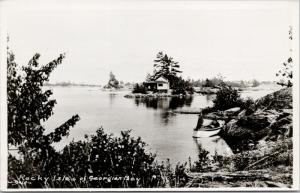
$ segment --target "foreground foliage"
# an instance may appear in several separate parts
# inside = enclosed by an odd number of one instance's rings
[[[196,172],[202,172],[225,171],[235,172],[236,171],[243,171],[261,169],[272,169],[281,166],[293,166],[293,150],[292,138],[275,141],[262,141],[263,144],[258,144],[255,148],[235,154],[231,156],[223,156],[216,153],[213,155],[209,155],[209,152],[201,148],[199,150],[199,160],[195,164],[195,166],[191,169]]]
[[[280,81],[277,82],[277,84],[282,86],[285,87],[292,87],[293,85],[293,61],[292,57],[290,57],[284,62],[283,62],[281,70],[279,70],[276,74],[277,77],[281,78]],[[289,39],[292,40],[293,40],[293,29],[290,25],[289,34]],[[292,50],[291,48],[290,50]]]
[[[49,146],[52,142],[59,142],[63,137],[68,135],[69,129],[70,127],[74,126],[79,119],[79,115],[75,115],[68,120],[49,134],[44,134],[45,130],[41,123],[48,120],[53,113],[53,109],[56,103],[56,100],[48,98],[52,95],[52,90],[42,90],[44,83],[48,81],[51,72],[60,64],[65,57],[62,53],[58,58],[43,66],[39,65],[38,60],[40,55],[36,53],[26,66],[22,66],[22,72],[17,71],[18,66],[15,62],[15,57],[12,52],[8,52],[7,64],[8,68],[7,80],[8,112],[8,141],[9,145],[22,146],[25,148],[29,147],[32,148],[36,148]]]
[[[155,161],[155,155],[146,151],[146,144],[139,138],[134,138],[130,136],[130,131],[121,132],[121,137],[115,137],[112,135],[106,134],[102,128],[97,130],[95,135],[89,136],[85,136],[85,140],[73,142],[63,148],[62,152],[51,151],[51,158],[54,162],[49,162],[42,157],[28,158],[18,159],[10,154],[9,159],[9,187],[12,188],[89,188],[130,188],[176,187],[180,187],[185,185],[188,179],[185,172],[186,165],[177,164],[174,170],[168,162],[159,164]],[[38,178],[38,175],[44,179],[31,181],[26,180],[25,177],[30,177]],[[41,171],[38,166],[42,164],[45,166],[45,170]],[[47,181],[43,178],[49,178]]]
[[[53,109],[56,103],[56,100],[50,98],[52,91],[43,89],[43,85],[47,82],[52,71],[62,62],[66,55],[61,54],[58,58],[45,65],[41,66],[38,62],[40,55],[36,53],[26,66],[18,66],[15,61],[15,57],[13,53],[9,51],[7,53],[7,85],[8,119],[8,140],[9,152],[14,151],[16,154],[16,150],[11,149],[17,149],[20,159],[16,159],[11,154],[9,157],[9,164],[8,174],[9,178],[15,178],[18,172],[22,172],[25,174],[42,174],[50,170],[52,165],[57,165],[56,153],[52,146],[53,143],[58,142],[64,137],[68,136],[70,128],[74,126],[79,119],[79,115],[75,115],[46,135],[44,126],[42,125],[44,121],[48,120],[53,113]]]
[[[159,171],[158,171],[150,165],[154,162],[155,155],[145,152],[145,148],[146,144],[139,138],[135,139],[129,135],[129,131],[121,132],[121,137],[114,137],[105,133],[102,128],[97,130],[96,135],[92,135],[89,139],[87,136],[85,141],[72,142],[64,148],[61,155],[62,165],[60,173],[62,175],[71,175],[77,178],[85,176],[93,176],[97,177],[102,176],[124,177],[135,178],[140,180],[128,181],[124,180],[108,182],[110,181],[93,181],[85,182],[88,187],[94,187],[151,187],[157,185],[158,181],[152,178],[153,175],[159,175]]]

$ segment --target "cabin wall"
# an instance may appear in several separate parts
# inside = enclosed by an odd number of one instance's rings
[[[147,89],[151,91],[156,90],[157,90],[157,84],[153,84],[152,82],[152,84],[146,83],[145,85]]]
[[[168,90],[169,88],[169,84],[167,83],[158,83],[157,85],[157,89],[160,90]]]

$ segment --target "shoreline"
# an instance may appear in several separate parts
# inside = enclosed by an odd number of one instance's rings
[[[127,94],[123,97],[128,98],[158,98],[175,97],[182,97],[182,98],[187,97],[191,97],[194,95],[192,94],[184,94],[186,95],[179,94],[175,95],[166,93],[161,93],[149,94],[133,93],[129,93],[131,94]]]

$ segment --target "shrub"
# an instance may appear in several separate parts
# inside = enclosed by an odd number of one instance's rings
[[[186,91],[182,88],[177,88],[172,90],[172,95],[181,95],[179,94],[185,95],[186,93]]]
[[[228,169],[232,169],[230,168],[231,162],[232,162],[231,157],[227,156],[219,155],[218,154],[216,151],[215,154],[212,156],[213,160],[212,159],[213,163],[215,163],[218,168],[219,169],[223,169],[221,170]]]
[[[91,176],[104,176],[123,177],[127,176],[130,178],[139,178],[139,181],[128,181],[124,180],[116,181],[93,181],[89,182],[89,186],[94,187],[156,187],[159,179],[159,171],[152,166],[155,156],[155,155],[146,152],[145,148],[146,144],[142,141],[140,137],[136,138],[136,139],[130,136],[130,131],[125,131],[121,132],[121,137],[114,137],[111,135],[106,134],[102,128],[101,128],[96,131],[96,135],[92,135],[89,139],[87,136],[85,141],[72,142],[64,148],[61,155],[62,165],[61,175],[72,175],[78,178],[88,175]],[[156,180],[152,179],[153,175],[157,176]]]
[[[238,153],[237,153],[231,158],[235,166],[235,170],[245,170],[260,169],[264,169],[278,167],[279,165],[284,166],[292,166],[293,164],[293,153],[292,139],[289,139],[285,140],[279,140],[275,142],[269,141],[268,141],[262,146],[258,146],[256,150],[256,148]]]
[[[158,168],[161,175],[160,177],[161,182],[159,183],[160,185],[160,187],[184,187],[188,181],[189,178],[186,173],[186,169],[187,163],[183,164],[181,164],[178,162],[174,168],[171,166],[170,161],[168,158],[165,163],[163,160],[162,163],[160,165],[156,163],[155,167]]]
[[[214,103],[214,109],[219,110],[224,110],[235,107],[239,107],[246,110],[246,115],[248,115],[252,113],[256,110],[255,101],[251,98],[242,99],[239,94],[238,91],[227,84],[226,83],[222,83],[221,85],[220,83],[220,90],[217,92],[216,97],[213,101]]]
[[[220,89],[216,94],[216,98],[213,100],[214,104],[214,108],[218,110],[224,110],[235,107],[240,106],[241,102],[241,99],[239,94],[237,90],[232,88],[232,87],[224,83],[223,83],[221,84],[220,85]]]
[[[223,82],[223,81],[222,77],[215,77],[211,79],[206,78],[208,79],[205,80],[205,82],[203,86],[206,87],[216,87]]]
[[[52,162],[43,160],[43,156],[20,160],[12,156],[9,156],[9,171],[12,170],[9,181],[17,180],[21,174],[28,176],[33,176],[50,177],[50,179],[55,176],[60,177],[64,176],[76,179],[72,182],[68,181],[55,181],[49,180],[49,185],[39,181],[30,184],[26,184],[25,188],[41,188],[45,187],[60,188],[72,188],[76,187],[85,188],[91,187],[96,188],[117,188],[140,187],[146,188],[155,187],[161,187],[164,185],[161,179],[161,166],[154,164],[155,155],[151,153],[146,152],[146,144],[142,141],[140,137],[134,138],[130,136],[130,131],[122,131],[120,137],[115,137],[112,135],[106,134],[102,128],[96,130],[96,135],[88,136],[86,135],[84,140],[73,142],[63,148],[62,152],[50,151]],[[23,186],[18,186],[10,185],[10,187],[21,188]],[[99,176],[104,179],[99,180]],[[44,167],[44,171],[40,169]]]
[[[199,150],[198,157],[198,161],[195,162],[195,167],[196,171],[201,172],[211,171],[210,170],[210,165],[209,152],[204,149],[200,146],[197,148],[199,149],[198,152]]]
[[[136,93],[147,94],[147,88],[142,84],[138,84],[137,82],[134,86],[132,93]]]
[[[240,108],[246,110],[245,115],[249,115],[253,113],[256,109],[255,101],[251,98],[247,97],[249,98],[244,99],[240,99],[240,105],[238,106],[242,107]]]
[[[249,151],[244,151],[240,153],[234,155],[232,159],[234,164],[235,169],[238,171],[244,170],[246,167],[250,165],[252,157],[250,155]]]
[[[174,84],[170,85],[172,89],[173,89],[172,94],[177,95],[177,94],[181,94],[185,95],[186,93],[193,94],[194,92],[194,90],[191,82],[189,81],[187,81],[180,77],[174,77],[173,83]]]
[[[268,155],[269,155],[269,159],[265,160],[259,165],[258,164],[257,168],[263,168],[273,166],[275,167],[280,165],[287,166],[293,166],[293,143],[292,138],[287,138],[289,139],[284,139],[280,140],[280,139],[275,142],[271,141],[268,141],[266,147],[265,146],[266,151],[265,154]]]
[[[175,168],[175,178],[173,178],[174,183],[174,187],[184,187],[187,183],[189,178],[188,175],[187,175],[185,170],[186,170],[187,163],[183,164],[178,163]]]

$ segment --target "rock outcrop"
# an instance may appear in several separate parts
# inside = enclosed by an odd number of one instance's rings
[[[255,101],[255,108],[253,113],[246,115],[245,111],[240,111],[238,115],[229,119],[227,123],[223,128],[221,134],[226,141],[237,143],[237,141],[250,140],[256,142],[263,139],[266,140],[275,140],[284,138],[288,138],[292,136],[292,88],[286,88],[267,95]]]
[[[283,109],[292,109],[293,105],[292,94],[292,88],[285,88],[267,95],[261,98],[256,100],[255,104],[256,108],[264,110],[273,110],[280,111]]]

